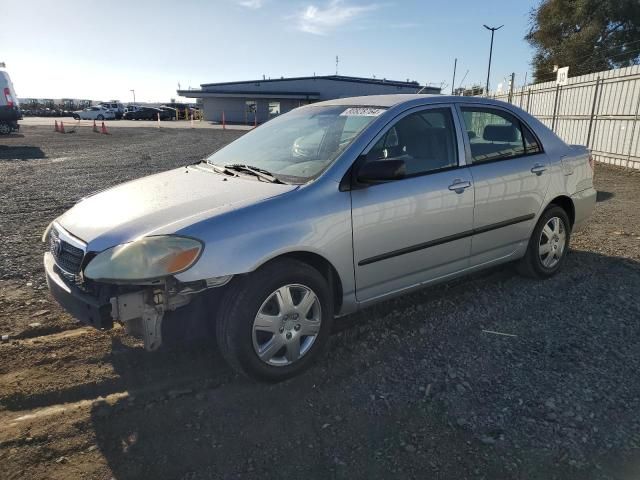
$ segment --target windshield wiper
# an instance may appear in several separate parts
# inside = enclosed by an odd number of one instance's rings
[[[244,164],[228,164],[223,167],[227,170],[232,170],[249,173],[257,177],[268,181],[271,183],[285,184],[286,183],[277,178],[270,172],[266,170],[257,167]]]

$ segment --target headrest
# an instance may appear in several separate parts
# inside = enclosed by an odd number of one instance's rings
[[[485,126],[483,133],[483,139],[488,141],[497,142],[513,142],[517,140],[518,136],[518,132],[516,128],[512,125],[502,125],[498,124],[496,125],[493,124]]]

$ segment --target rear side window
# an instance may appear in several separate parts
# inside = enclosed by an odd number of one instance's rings
[[[519,120],[506,112],[487,108],[462,107],[462,111],[474,163],[480,163],[513,158],[542,152],[541,147],[529,129]]]
[[[368,162],[389,159],[401,159],[405,161],[407,176],[423,174],[457,166],[457,152],[456,135],[450,108],[441,109],[430,109],[408,115],[400,120],[388,130],[367,155]]]

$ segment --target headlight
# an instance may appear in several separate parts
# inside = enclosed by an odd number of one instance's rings
[[[174,236],[149,236],[133,242],[116,246],[102,252],[89,262],[84,271],[85,277],[98,281],[136,281],[156,279],[181,272],[192,266],[199,257],[203,247],[200,241],[190,238]]]

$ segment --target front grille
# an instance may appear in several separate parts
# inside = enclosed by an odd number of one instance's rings
[[[54,226],[50,231],[49,240],[50,251],[58,267],[66,273],[76,276],[80,273],[81,266],[84,255],[84,251],[60,238],[59,233]]]

